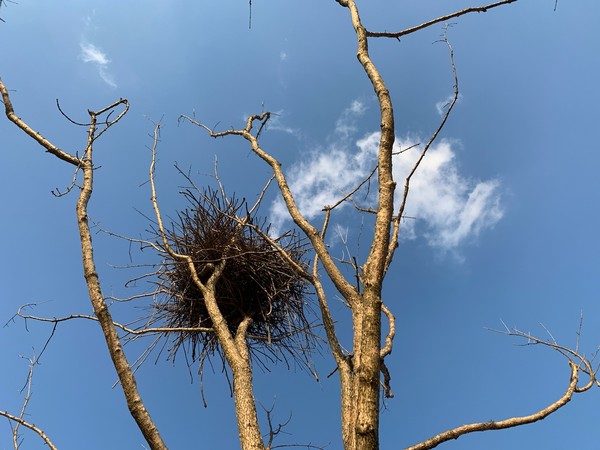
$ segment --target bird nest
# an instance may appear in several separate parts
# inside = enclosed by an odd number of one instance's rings
[[[306,281],[299,273],[298,268],[307,268],[302,256],[306,253],[305,245],[291,232],[277,238],[269,238],[269,228],[264,221],[257,226],[257,217],[249,213],[246,201],[226,197],[222,192],[208,189],[204,191],[186,190],[182,192],[189,204],[165,233],[170,246],[178,254],[190,256],[193,261],[194,269],[201,283],[206,284],[218,265],[224,262],[223,269],[215,285],[216,302],[231,334],[235,336],[243,320],[252,319],[246,335],[250,353],[262,363],[292,360],[306,364],[308,355],[315,342],[307,315],[310,309],[305,299],[309,293]],[[194,281],[188,262],[171,256],[163,245],[164,259],[158,278],[160,298],[155,304],[155,318],[170,328],[184,328],[188,330],[165,333],[170,342],[170,357],[174,357],[181,348],[189,358],[202,361],[216,353],[223,358],[221,347],[212,329],[213,324],[200,288]]]

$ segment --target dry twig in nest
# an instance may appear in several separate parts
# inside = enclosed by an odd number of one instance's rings
[[[165,232],[170,246],[177,253],[191,256],[201,281],[205,284],[216,266],[225,259],[225,267],[216,284],[216,298],[220,310],[232,335],[235,336],[241,322],[247,317],[253,320],[247,331],[248,344],[251,352],[261,363],[294,360],[306,366],[308,356],[315,343],[310,323],[306,316],[307,308],[306,297],[309,292],[305,280],[297,269],[307,267],[302,257],[306,250],[302,242],[289,232],[276,239],[268,238],[269,229],[249,212],[246,201],[225,197],[224,192],[209,189],[202,192],[189,189],[182,192],[190,206],[178,214],[178,219]],[[165,294],[155,306],[154,319],[163,321],[169,327],[213,327],[201,291],[192,279],[189,267],[185,261],[173,259],[165,248],[163,266],[159,272],[158,291]],[[178,333],[164,333],[173,342],[169,355],[173,357],[181,348],[195,360],[223,353],[213,332],[185,331]],[[282,249],[297,268],[280,253]],[[158,246],[162,239],[159,235]]]

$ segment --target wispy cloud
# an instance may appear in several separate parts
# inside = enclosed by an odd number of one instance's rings
[[[110,60],[104,52],[94,45],[86,41],[80,41],[80,50],[81,48],[80,58],[86,63],[92,63],[97,67],[98,73],[102,80],[111,87],[118,87],[111,73],[109,72],[108,67]]]
[[[431,147],[411,182],[411,189],[404,215],[417,218],[403,222],[403,238],[423,237],[430,246],[446,251],[454,251],[461,245],[478,236],[484,230],[492,227],[504,216],[500,200],[500,182],[496,179],[482,181],[471,179],[460,174],[452,142],[444,140]],[[349,192],[361,181],[367,177],[375,167],[380,136],[379,132],[373,132],[348,145],[347,135],[353,131],[352,116],[364,113],[364,104],[354,103],[342,115],[335,128],[338,138],[326,147],[314,150],[307,159],[291,167],[287,174],[289,185],[300,209],[307,218],[313,219],[321,214],[323,206],[332,204]],[[395,158],[394,177],[401,185],[418,157],[420,149],[415,147],[408,151],[402,151],[418,144],[414,138],[397,138],[394,151],[399,152]],[[282,200],[276,200],[271,207],[271,219],[275,230],[279,229],[290,219]],[[374,200],[372,191],[370,195],[361,199],[367,203]],[[400,204],[400,189],[397,193],[396,205]]]
[[[454,94],[451,94],[443,100],[436,103],[436,109],[439,115],[442,116],[445,114],[446,110],[454,99]],[[462,100],[462,95],[459,94],[458,101]]]
[[[354,100],[349,107],[344,110],[336,122],[335,132],[345,138],[348,138],[349,136],[357,131],[356,120],[363,115],[367,108],[361,100]]]
[[[270,117],[268,124],[268,129],[272,131],[278,131],[286,133],[299,138],[301,134],[299,129],[287,125],[285,120],[286,114],[284,110],[273,111]]]

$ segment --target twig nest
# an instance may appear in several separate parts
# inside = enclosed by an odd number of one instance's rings
[[[302,258],[307,249],[291,232],[272,240],[267,238],[269,230],[264,221],[259,224],[248,212],[246,200],[225,197],[224,193],[210,189],[200,192],[188,189],[182,192],[191,206],[178,214],[178,218],[166,233],[171,249],[180,254],[188,255],[193,259],[195,271],[202,283],[206,283],[218,265],[225,261],[223,270],[216,283],[215,293],[218,307],[234,337],[242,320],[248,318],[252,319],[246,335],[252,355],[266,356],[269,361],[294,359],[304,361],[314,342],[310,324],[306,317],[308,291],[306,282],[294,265],[307,268]],[[172,328],[212,327],[213,323],[208,312],[200,289],[193,279],[188,263],[172,257],[164,248],[164,263],[159,275],[159,291],[164,294],[156,306],[158,315]],[[175,334],[170,352],[173,357],[182,346],[193,359],[209,357],[216,352],[222,356],[221,349],[215,335],[209,331],[185,331]],[[167,334],[173,339],[173,333]]]

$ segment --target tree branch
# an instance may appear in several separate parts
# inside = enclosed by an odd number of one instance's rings
[[[5,113],[8,119],[16,125],[28,135],[38,142],[43,147],[50,153],[62,160],[76,166],[81,166],[81,161],[79,158],[64,151],[54,145],[39,133],[35,131],[15,114],[7,89],[0,78],[0,91],[5,108]]]
[[[211,328],[207,327],[159,327],[136,329],[132,329],[120,323],[113,321],[113,325],[131,335],[140,335],[156,333],[187,332],[210,332],[215,331]],[[84,319],[99,322],[98,318],[94,316],[81,314],[74,314],[67,316],[56,318],[51,318],[41,317],[23,314],[21,311],[22,307],[21,306],[16,314],[20,318],[34,320],[42,322],[58,323],[75,319]],[[31,303],[23,306],[26,307],[31,305]]]
[[[493,421],[469,424],[465,425],[443,432],[432,438],[410,447],[408,447],[404,450],[426,450],[434,448],[444,442],[455,439],[469,433],[510,428],[532,423],[541,420],[545,418],[567,404],[577,390],[578,376],[579,367],[571,361],[568,361],[571,369],[570,381],[567,390],[558,400],[547,407],[531,415],[519,417],[515,417],[499,421]]]
[[[43,430],[19,417],[15,416],[11,414],[6,411],[0,411],[0,416],[5,417],[11,421],[15,422],[33,431],[40,436],[40,437],[51,450],[57,450],[57,448],[45,433]]]
[[[486,12],[491,9],[518,1],[519,0],[505,0],[483,6],[477,7],[472,7],[461,10],[454,13],[439,17],[416,26],[397,32],[375,32],[367,31],[367,37],[377,37],[394,38],[398,39],[402,36],[408,35],[426,28],[438,23],[445,22],[450,20],[470,13],[477,12],[477,13]]]
[[[0,91],[5,107],[5,111],[8,118],[27,134],[33,138],[49,152],[58,158],[79,168],[83,173],[83,181],[76,207],[77,220],[80,238],[83,269],[90,300],[104,336],[108,350],[122,386],[129,410],[140,430],[153,450],[165,450],[166,447],[139,394],[135,378],[125,355],[113,321],[103,296],[93,255],[93,245],[88,220],[87,208],[93,191],[93,145],[95,140],[121,119],[128,112],[129,104],[127,100],[121,99],[98,111],[87,110],[90,118],[87,136],[87,142],[83,158],[76,157],[65,152],[57,147],[31,128],[15,114],[6,88],[0,79]],[[115,119],[110,119],[112,112],[121,104],[124,108]],[[99,117],[107,112],[106,119],[98,121]],[[105,125],[99,130],[97,125]]]
[[[576,351],[564,346],[557,344],[551,336],[552,341],[545,341],[527,333],[522,332],[516,329],[509,329],[506,325],[506,331],[491,330],[510,336],[526,339],[526,345],[541,345],[555,350],[567,358],[571,369],[570,381],[567,389],[563,395],[555,402],[533,414],[526,416],[509,418],[501,421],[491,421],[465,425],[440,433],[432,438],[410,447],[405,450],[427,450],[433,448],[442,443],[472,432],[506,429],[528,424],[541,420],[565,406],[572,398],[574,393],[579,393],[587,391],[597,384],[596,373],[588,359]],[[585,386],[578,386],[579,378],[579,371],[585,373],[589,379]]]

